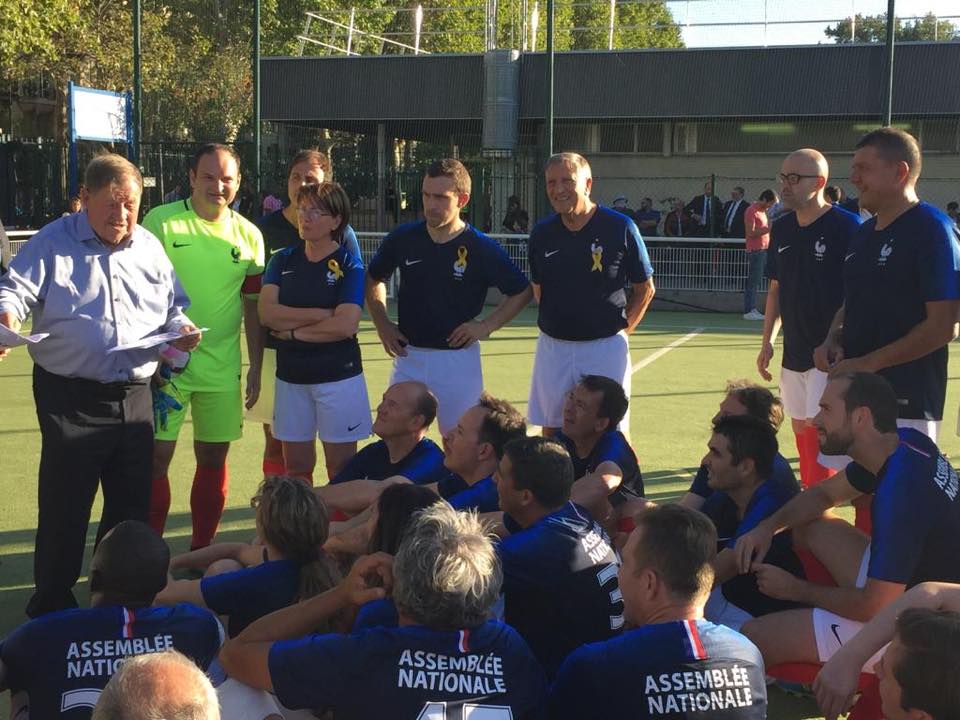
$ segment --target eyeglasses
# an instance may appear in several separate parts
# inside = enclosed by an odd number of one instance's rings
[[[782,185],[796,186],[802,179],[818,178],[822,176],[816,175],[792,173],[785,174],[781,173],[777,176]]]
[[[332,214],[316,208],[302,209],[302,207],[299,211],[300,216],[311,221],[316,221],[323,217],[332,217]]]

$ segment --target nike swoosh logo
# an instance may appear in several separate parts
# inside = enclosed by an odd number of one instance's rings
[[[361,423],[357,423],[356,425],[350,426],[347,427],[348,432],[351,432],[359,427]]]
[[[559,252],[559,250],[553,250],[555,251],[547,252],[546,252],[544,256],[547,258],[548,258],[555,254]]]
[[[781,247],[778,247],[778,254],[783,252],[791,247],[792,246],[785,246]]]
[[[295,271],[291,270],[289,271],[282,271],[282,275],[292,274]]]
[[[407,259],[405,262],[405,266],[409,266],[422,262],[422,259],[415,260],[411,260]]]
[[[834,623],[830,625],[833,633],[837,640],[838,644],[843,645],[843,643],[840,637],[838,632],[839,624]]]
[[[285,248],[277,248],[275,249],[271,249],[269,253],[271,257]]]
[[[186,247],[192,245],[192,243],[179,243],[179,245],[176,241],[172,244],[174,248],[179,248]]]
[[[855,251],[854,253],[850,253],[845,256],[845,262],[847,261],[856,255]]]

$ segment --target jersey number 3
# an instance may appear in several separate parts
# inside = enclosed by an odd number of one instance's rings
[[[439,702],[426,703],[417,718],[417,720],[513,720],[512,709],[508,706],[480,705],[466,703],[461,706],[449,708],[450,712],[448,713],[447,703]]]

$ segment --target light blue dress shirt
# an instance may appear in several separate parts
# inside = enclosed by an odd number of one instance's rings
[[[50,337],[28,348],[34,362],[54,374],[103,382],[122,382],[149,378],[157,368],[158,348],[108,353],[110,349],[160,332],[175,331],[191,323],[184,311],[190,303],[158,238],[137,224],[130,238],[114,248],[102,243],[91,228],[85,211],[56,219],[41,230],[14,256],[9,272],[0,279],[0,312],[11,312],[22,321],[32,312],[34,333],[49,333]]]

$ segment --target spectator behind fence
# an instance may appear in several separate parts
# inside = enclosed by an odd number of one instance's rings
[[[169,720],[220,720],[220,707],[216,692],[205,674],[189,659],[175,650],[168,650],[163,652],[137,656],[126,660],[105,688],[92,713],[92,720],[154,720],[162,718]]]
[[[960,224],[960,204],[956,201],[947,202],[946,211],[947,216],[956,224]]]
[[[700,237],[715,237],[721,228],[722,207],[720,200],[714,195],[714,186],[712,181],[708,181],[704,185],[702,194],[694,197],[690,202],[686,204],[685,209],[693,221],[693,235]]]
[[[503,572],[487,532],[474,513],[460,513],[445,503],[437,503],[419,512],[405,533],[395,559],[382,553],[358,559],[349,575],[335,590],[261,619],[223,647],[220,660],[231,677],[255,688],[272,691],[284,706],[294,709],[333,708],[339,720],[429,717],[471,706],[479,716],[506,714],[521,720],[537,717],[545,701],[545,678],[527,644],[512,627],[487,619],[497,599]],[[385,597],[391,591],[399,616],[399,628],[376,628],[349,635],[311,634],[330,614]]]
[[[744,295],[744,319],[753,320],[763,320],[764,316],[756,307],[756,297],[764,270],[769,239],[770,224],[766,212],[777,200],[776,194],[768,188],[762,192],[757,201],[751,204],[744,213],[745,236],[746,244],[747,274]]]
[[[761,720],[766,717],[767,701],[763,662],[758,649],[739,633],[701,618],[713,578],[711,563],[718,538],[708,519],[698,512],[675,505],[664,505],[641,512],[624,549],[624,561],[619,573],[625,616],[630,628],[620,637],[587,645],[574,651],[562,665],[552,688],[549,705],[551,719],[618,718],[694,717]]]
[[[917,197],[916,184],[921,172],[922,157],[916,140],[903,130],[883,128],[865,135],[859,142],[853,159],[851,179],[860,192],[860,203],[877,216],[862,224],[850,243],[844,265],[844,304],[838,309],[824,343],[814,351],[816,368],[833,373],[859,371],[878,372],[894,386],[899,410],[898,425],[914,427],[936,440],[944,409],[947,380],[948,345],[955,336],[954,326],[960,307],[960,230],[944,213]]]
[[[727,238],[745,238],[744,215],[747,209],[748,205],[744,198],[745,192],[742,187],[738,186],[731,191],[731,199],[724,204],[722,212],[723,218],[723,224],[721,230],[721,236]]]
[[[519,196],[513,195],[508,198],[507,210],[502,223],[502,227],[505,232],[519,234],[527,233],[529,229],[529,214],[522,206]]]
[[[612,208],[618,212],[625,215],[636,223],[637,223],[637,218],[636,213],[628,204],[628,198],[624,196],[618,196],[613,201]]]
[[[651,198],[647,197],[642,199],[639,210],[635,212],[636,217],[636,221],[641,233],[650,236],[655,236],[661,219],[661,212],[652,209],[653,203]]]
[[[153,412],[149,382],[157,367],[157,349],[110,352],[115,347],[160,332],[198,332],[183,312],[190,302],[157,238],[136,223],[143,189],[140,170],[119,155],[104,154],[91,161],[86,169],[83,192],[85,211],[50,222],[20,250],[0,282],[0,324],[17,331],[30,313],[34,314],[33,333],[50,333],[44,341],[29,348],[34,363],[33,386],[41,435],[39,467],[39,513],[34,560],[36,591],[26,610],[31,617],[77,605],[71,590],[80,574],[90,513],[98,487],[102,487],[104,503],[97,539],[124,519],[146,520],[150,497]],[[173,343],[181,351],[192,351],[200,340],[199,333]],[[0,359],[10,351],[0,347]]]
[[[68,201],[62,216],[68,216],[78,212],[82,209],[80,195],[76,195],[71,197]]]
[[[677,199],[672,202],[672,209],[665,217],[663,228],[664,235],[668,237],[687,237],[694,234],[693,221],[686,209],[682,200]]]
[[[825,200],[834,205],[839,205],[842,201],[844,197],[842,187],[835,185],[827,185],[823,191]]]

